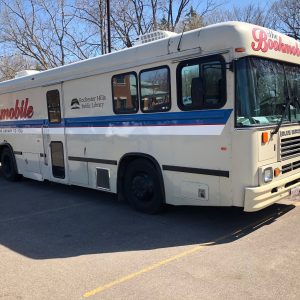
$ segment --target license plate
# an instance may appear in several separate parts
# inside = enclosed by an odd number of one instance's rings
[[[299,195],[300,193],[300,187],[295,187],[290,190],[291,197],[295,197]]]

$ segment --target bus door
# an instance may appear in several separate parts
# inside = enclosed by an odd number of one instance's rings
[[[43,127],[44,165],[47,166],[48,173],[47,177],[53,181],[66,183],[68,179],[66,167],[66,153],[64,120],[63,115],[63,101],[62,84],[56,84],[58,85],[48,86],[44,88],[44,98],[46,102],[47,112],[47,119]]]

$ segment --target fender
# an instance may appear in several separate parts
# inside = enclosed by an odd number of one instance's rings
[[[120,179],[123,177],[125,169],[123,164],[124,160],[128,160],[128,164],[132,160],[133,160],[137,158],[143,158],[151,161],[155,167],[158,173],[160,184],[162,188],[164,197],[165,200],[165,190],[163,177],[162,173],[162,169],[159,164],[155,158],[148,154],[143,153],[139,152],[131,152],[123,155],[120,159],[118,165],[119,165],[118,169],[117,182],[117,193],[121,198],[118,199],[123,199],[123,195],[122,197],[123,192],[122,188],[121,181]]]
[[[4,139],[4,141],[0,143],[0,159],[1,157],[2,151],[5,147],[9,148],[12,153],[14,153],[13,150],[12,146],[6,141]]]
[[[16,161],[14,152],[12,146],[6,141],[2,142],[0,144],[0,160],[1,162],[1,157],[3,149],[5,148],[9,148],[9,149],[11,152],[13,157],[13,161],[15,169],[18,171],[18,169]]]

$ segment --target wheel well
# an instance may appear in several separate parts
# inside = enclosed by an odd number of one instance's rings
[[[13,155],[13,150],[11,146],[9,144],[5,143],[1,144],[0,145],[0,160],[1,162],[1,158],[3,150],[6,148],[10,150]]]
[[[119,164],[117,178],[117,187],[118,197],[121,201],[122,200],[124,199],[123,194],[123,185],[122,185],[126,171],[127,168],[129,164],[133,161],[137,159],[141,159],[141,158],[146,160],[153,164],[158,174],[160,183],[163,191],[164,197],[165,195],[165,191],[163,178],[161,168],[159,164],[155,158],[147,154],[141,153],[129,153],[127,154],[126,154],[120,159]]]

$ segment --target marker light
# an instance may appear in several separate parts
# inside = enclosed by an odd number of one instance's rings
[[[266,168],[263,173],[263,179],[265,183],[271,182],[273,179],[273,171],[272,167],[268,167],[270,168]]]
[[[246,51],[245,48],[235,48],[235,52],[245,52]]]
[[[269,133],[267,132],[263,132],[262,135],[262,143],[266,144],[269,140]]]
[[[280,175],[281,171],[279,168],[275,168],[274,171],[274,176],[276,177]]]

